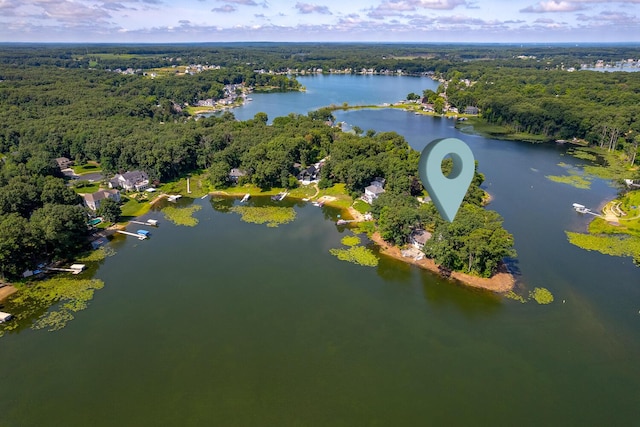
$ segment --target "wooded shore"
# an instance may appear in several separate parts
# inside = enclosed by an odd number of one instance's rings
[[[449,279],[462,283],[464,285],[487,290],[499,293],[504,293],[513,290],[515,283],[515,277],[508,270],[504,264],[501,264],[498,272],[489,278],[483,278],[455,271],[450,273]],[[412,264],[424,269],[437,273],[441,273],[441,269],[432,259],[424,258],[417,260],[412,257],[404,257],[399,247],[390,244],[382,239],[378,231],[369,238],[380,247],[380,253],[394,258],[404,262]]]

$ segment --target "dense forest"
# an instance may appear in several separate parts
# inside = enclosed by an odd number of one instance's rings
[[[544,136],[549,140],[585,140],[590,144],[608,149],[625,151],[632,165],[636,157],[640,142],[640,72],[620,72],[606,73],[591,71],[569,72],[561,70],[541,70],[531,69],[479,67],[475,65],[461,65],[455,71],[447,73],[446,98],[451,105],[462,111],[468,106],[478,106],[484,119],[490,123],[506,125],[516,133],[520,132]]]
[[[270,125],[264,112],[245,122],[236,121],[232,113],[196,120],[184,107],[203,99],[224,97],[225,85],[264,86],[288,90],[300,88],[296,79],[264,70],[372,68],[377,71],[402,69],[407,73],[433,73],[443,78],[442,92],[453,106],[479,106],[483,119],[552,138],[581,138],[609,149],[624,149],[631,158],[638,149],[640,73],[567,72],[563,67],[597,59],[613,60],[639,55],[633,48],[597,47],[593,48],[409,45],[226,44],[154,46],[3,45],[0,51],[0,276],[13,277],[40,260],[70,257],[85,245],[86,215],[73,191],[66,187],[54,158],[66,156],[81,164],[89,160],[99,162],[105,174],[134,169],[145,170],[153,181],[165,182],[196,170],[204,171],[214,187],[229,185],[229,169],[240,168],[248,173],[243,179],[263,188],[296,186],[296,171],[327,157],[320,186],[342,182],[355,197],[376,177],[386,178],[386,192],[371,208],[385,240],[400,244],[413,229],[423,226],[442,238],[433,240],[424,250],[445,267],[489,275],[502,257],[512,255],[512,238],[502,227],[499,215],[480,209],[482,176],[477,174],[456,223],[443,223],[430,204],[418,204],[415,198],[422,190],[416,172],[418,156],[397,133],[348,134],[330,126],[333,117],[328,109],[273,119]],[[150,78],[144,70],[178,64],[202,64],[217,65],[198,73]],[[536,60],[518,59],[519,55],[538,56]],[[134,70],[130,73],[116,72],[116,68]]]

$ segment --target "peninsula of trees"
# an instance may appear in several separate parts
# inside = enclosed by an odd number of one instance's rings
[[[531,47],[395,45],[222,44],[218,45],[143,46],[3,45],[0,49],[0,274],[13,278],[39,258],[72,256],[84,243],[86,217],[74,194],[65,186],[54,159],[63,156],[80,162],[98,161],[105,173],[137,169],[146,171],[152,180],[165,182],[196,170],[205,171],[214,186],[225,185],[231,167],[248,171],[246,179],[261,187],[294,187],[294,164],[309,165],[324,157],[330,158],[322,172],[322,186],[340,182],[355,196],[377,176],[387,179],[386,192],[372,208],[384,238],[399,244],[412,228],[425,227],[441,237],[426,245],[427,254],[449,268],[490,275],[500,258],[512,254],[512,237],[502,229],[500,217],[480,208],[482,176],[477,175],[457,222],[445,225],[428,205],[414,200],[420,189],[416,173],[417,155],[398,134],[368,132],[363,135],[346,134],[326,124],[333,118],[329,109],[277,118],[269,125],[265,113],[240,123],[230,114],[196,120],[184,107],[203,99],[223,97],[226,84],[294,90],[301,87],[292,75],[313,72],[430,74],[447,83],[441,88],[451,106],[478,106],[483,120],[510,127],[513,131],[537,133],[548,139],[579,139],[626,153],[632,163],[638,148],[640,91],[640,73],[569,72],[598,59],[609,61],[640,57],[639,49],[633,47],[549,48]]]

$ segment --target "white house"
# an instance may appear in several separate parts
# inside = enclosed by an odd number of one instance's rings
[[[127,191],[142,191],[149,187],[149,179],[147,173],[143,171],[128,171],[123,174],[116,174],[109,182],[109,188],[121,188]]]
[[[109,199],[119,202],[121,201],[120,192],[116,189],[109,190],[100,190],[94,193],[88,194],[83,194],[84,201],[87,207],[95,212],[99,208],[102,200]]]
[[[385,191],[383,188],[386,181],[384,178],[376,177],[371,183],[371,185],[365,188],[365,191],[361,199],[370,204],[372,204],[374,200],[378,198],[380,194],[384,193]]]
[[[432,234],[424,230],[414,230],[410,235],[408,239],[409,243],[413,245],[416,248],[421,250],[426,242],[432,237]]]
[[[366,186],[365,191],[363,197],[362,196],[363,200],[370,204],[372,204],[374,200],[378,198],[380,194],[384,193],[385,190],[381,187],[377,185],[371,185],[367,187]]]

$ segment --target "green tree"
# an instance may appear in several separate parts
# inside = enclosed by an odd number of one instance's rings
[[[0,277],[8,278],[10,279],[19,277],[21,273],[33,263],[35,257],[38,252],[37,242],[34,238],[31,232],[28,220],[20,216],[16,213],[12,213],[5,215],[0,215]]]
[[[410,101],[416,101],[420,99],[420,96],[417,94],[413,92],[412,92],[407,95],[406,99]]]
[[[86,246],[87,242],[86,237],[88,233],[87,222],[87,216],[83,208],[78,206],[47,204],[33,212],[30,223],[35,237],[39,239],[43,242],[45,250],[45,254],[50,255],[57,259],[65,259],[73,255]]]
[[[103,200],[102,200],[99,206],[96,211],[96,215],[100,216],[107,222],[115,223],[119,221],[122,211],[119,203],[114,200],[108,198]]]

